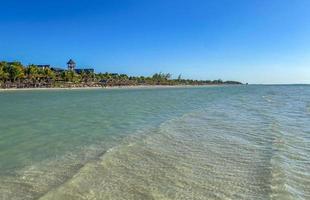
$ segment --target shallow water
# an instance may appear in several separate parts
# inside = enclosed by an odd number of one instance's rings
[[[183,199],[310,199],[310,86],[294,85],[296,86],[239,86],[149,89],[85,90],[63,91],[9,91],[0,93],[0,199]]]

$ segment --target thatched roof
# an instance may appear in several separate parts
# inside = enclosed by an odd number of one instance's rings
[[[71,59],[70,59],[67,64],[77,64]]]

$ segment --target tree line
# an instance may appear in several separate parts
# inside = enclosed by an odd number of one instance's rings
[[[149,85],[201,85],[224,84],[242,84],[239,82],[234,81],[210,80],[199,80],[183,79],[180,74],[176,79],[172,78],[172,75],[168,73],[156,73],[151,76],[129,76],[125,74],[111,73],[101,73],[85,72],[77,73],[74,71],[62,70],[64,71],[56,71],[47,67],[44,68],[33,65],[23,66],[21,62],[8,62],[2,61],[0,64],[0,88],[25,88],[48,87],[99,87],[114,86]]]

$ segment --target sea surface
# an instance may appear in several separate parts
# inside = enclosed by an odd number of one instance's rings
[[[310,86],[302,85],[281,85],[277,86],[245,85],[243,86],[225,86],[147,89],[118,89],[27,91],[8,91],[0,92],[0,200],[7,200],[75,200],[84,199],[143,200],[168,199],[183,200],[208,199],[263,200],[276,199],[281,200],[310,199]]]

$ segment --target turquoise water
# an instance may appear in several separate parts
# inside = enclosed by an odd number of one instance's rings
[[[310,199],[310,86],[294,85],[296,86],[232,86],[188,88],[89,90],[16,91],[0,92],[0,199],[138,199],[299,199]]]

